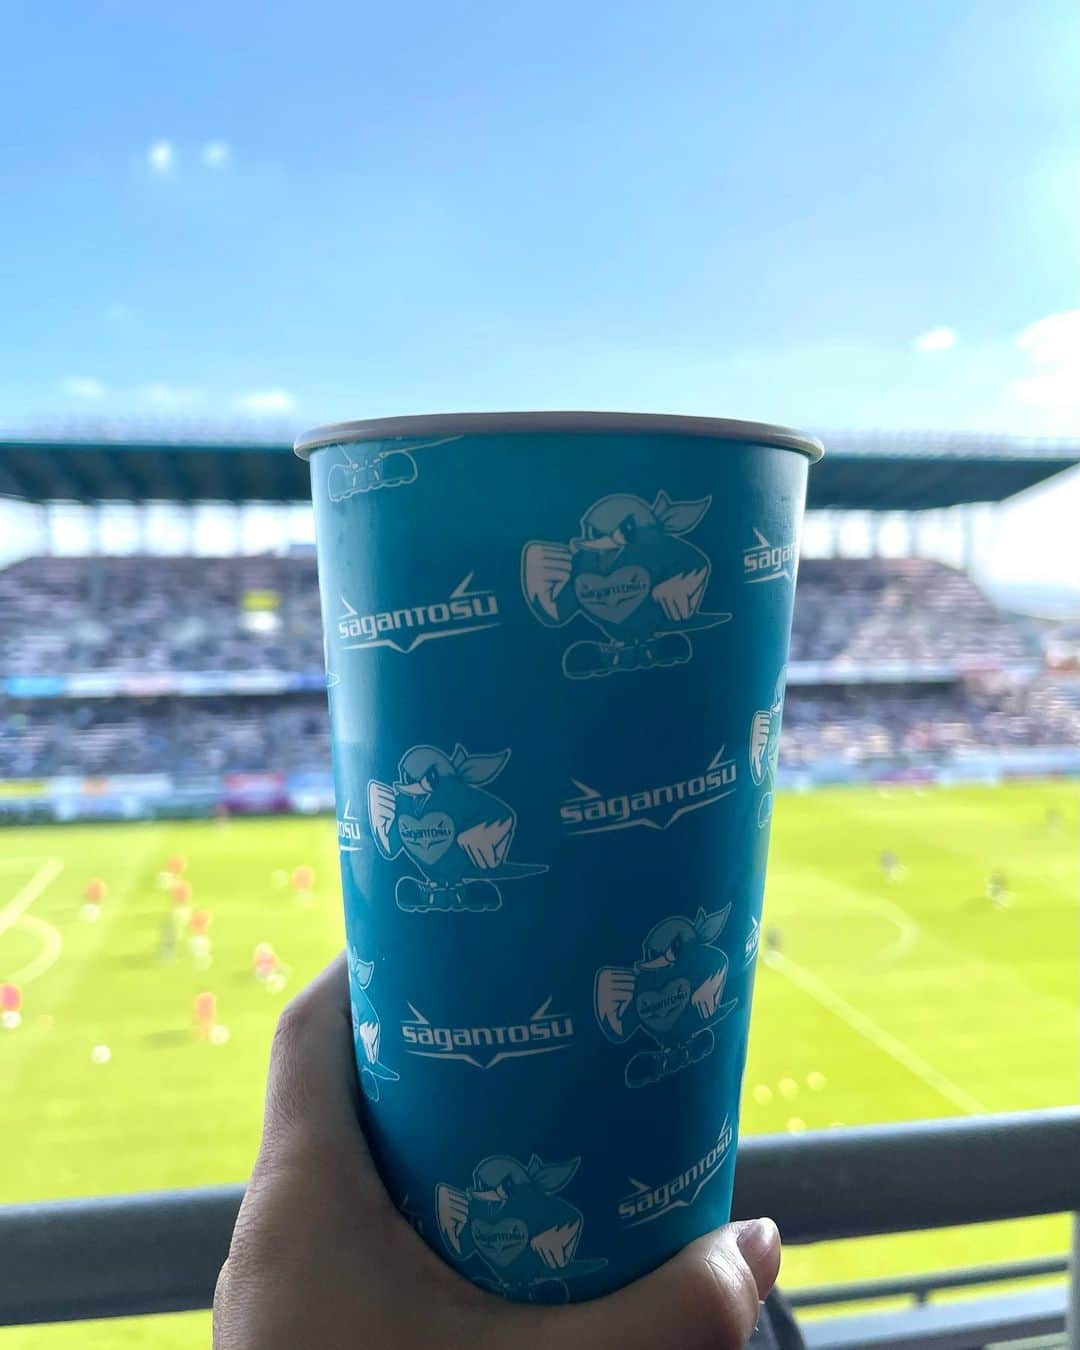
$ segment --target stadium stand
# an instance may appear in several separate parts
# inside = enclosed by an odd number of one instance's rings
[[[304,552],[285,556],[49,556],[25,558],[0,570],[0,775],[9,781],[8,802],[20,801],[9,780],[24,780],[30,802],[46,782],[77,776],[272,774],[319,778],[324,801],[330,791],[321,630],[314,556]],[[1048,670],[1047,637],[1036,625],[996,607],[965,571],[924,557],[805,559],[799,573],[781,768],[790,781],[890,775],[918,767],[983,765],[979,772],[1071,772],[1080,764],[1080,700],[1066,660]],[[28,502],[292,502],[308,495],[307,470],[285,443],[187,430],[100,428],[0,440],[0,491]],[[808,510],[921,511],[1001,501],[1080,462],[1076,445],[980,437],[875,435],[829,436],[829,453],[810,477]],[[315,799],[308,780],[289,801]],[[77,811],[88,810],[92,795],[81,794]]]
[[[136,556],[84,558],[56,557],[28,558],[0,571],[0,630],[5,634],[3,675],[65,674],[75,671],[135,671],[143,673],[184,670],[322,670],[322,641],[314,558],[261,556],[218,558]]]
[[[156,773],[165,769],[177,775],[311,771],[327,771],[330,761],[328,724],[324,697],[300,695],[293,697],[122,699],[36,702],[8,701],[0,715],[0,778],[34,778],[75,774],[91,776]]]
[[[827,754],[856,761],[905,755],[943,759],[958,752],[1051,744],[1080,746],[1080,696],[1067,687],[1046,679],[996,693],[978,684],[855,686],[791,689],[785,708],[782,747],[783,762],[790,767],[810,765]]]
[[[999,611],[966,574],[929,559],[847,559],[809,560],[800,570],[791,659],[827,667],[812,686],[792,682],[785,715],[784,762],[790,768],[805,767],[826,756],[857,762],[897,756],[946,758],[965,751],[1046,744],[1080,746],[1080,708],[1075,687],[1046,678],[985,682],[964,673],[964,665],[1027,666],[1038,657],[1038,641],[1020,621]],[[322,676],[322,639],[314,558],[273,556],[219,557],[33,557],[0,571],[0,627],[6,636],[1,674],[5,677],[160,675],[211,672]],[[259,697],[89,698],[34,702],[11,698],[0,704],[0,776],[21,778],[66,774],[201,773],[326,771],[330,757],[323,697],[298,692]],[[829,684],[828,669],[849,674],[884,662],[917,669],[955,663],[957,677],[889,684]]]
[[[6,634],[3,675],[65,674],[77,671],[270,670],[296,672],[322,669],[322,640],[314,558],[262,556],[229,558],[129,556],[31,558],[0,571],[0,628]],[[913,559],[811,559],[802,565],[792,641],[791,659],[841,663],[981,661],[991,652],[998,661],[1029,660],[1038,656],[1038,642],[1015,620],[997,610],[966,574],[936,561]]]
[[[859,663],[890,661],[931,662],[983,659],[989,652],[1002,661],[1030,659],[1037,654],[1037,642],[1014,620],[999,612],[968,576],[958,570],[928,559],[836,559],[808,560],[801,565],[791,648],[791,659]]]
[[[166,768],[176,774],[324,772],[329,769],[329,738],[324,698],[297,693],[291,696],[71,700],[42,702],[0,700],[0,778],[37,778],[75,773],[91,776],[154,773]],[[792,688],[785,709],[782,754],[787,768],[809,767],[828,756],[858,764],[878,759],[947,762],[951,756],[973,751],[1052,744],[1080,747],[1080,692],[1049,679],[995,694],[979,686],[952,684]]]

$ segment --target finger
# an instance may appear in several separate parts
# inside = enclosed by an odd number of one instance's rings
[[[281,1014],[272,1044],[265,1109],[262,1154],[269,1158],[298,1153],[331,1156],[338,1153],[372,1167],[359,1120],[359,1095],[353,1056],[346,959],[342,954],[291,1002]]]
[[[742,1350],[757,1324],[760,1302],[772,1290],[780,1266],[780,1234],[770,1219],[730,1225],[693,1243],[656,1271],[610,1296],[563,1310],[547,1324],[544,1350],[568,1346],[618,1345],[621,1350]]]

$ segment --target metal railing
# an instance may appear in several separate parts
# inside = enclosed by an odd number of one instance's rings
[[[983,1287],[994,1284],[1013,1283],[1069,1274],[1070,1258],[1062,1257],[1005,1262],[926,1274],[883,1278],[807,1288],[787,1292],[788,1300],[794,1308],[810,1308],[908,1297],[918,1304],[926,1303],[933,1294],[965,1288]]]
[[[778,1221],[787,1243],[803,1243],[1068,1212],[1080,1215],[1080,1107],[1056,1110],[744,1139],[739,1148],[734,1205],[735,1217],[770,1214]],[[0,1207],[0,1325],[172,1312],[209,1307],[242,1195],[240,1186]],[[1080,1296],[1075,1266],[1067,1300],[1070,1350],[1080,1350]],[[1080,1248],[1080,1218],[1074,1220],[1074,1263]]]

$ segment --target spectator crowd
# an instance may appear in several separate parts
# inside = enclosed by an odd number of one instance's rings
[[[826,758],[857,763],[880,758],[942,759],[980,750],[999,750],[1041,746],[1080,746],[1080,685],[1041,679],[1002,686],[999,680],[895,685],[862,685],[789,688],[784,714],[781,759],[786,768],[805,767]]]
[[[322,666],[322,638],[315,562],[313,556],[260,556],[221,558],[140,556],[91,558],[53,557],[27,559],[0,571],[0,633],[4,633],[2,675],[48,675],[92,671],[150,674],[173,671],[316,670]],[[837,559],[804,561],[800,571],[790,658],[847,665],[869,662],[930,662],[1033,659],[1039,652],[1033,636],[1000,612],[964,573],[928,559]]]
[[[857,762],[884,757],[944,757],[984,749],[1080,744],[1080,685],[1031,673],[1038,649],[1024,625],[998,610],[966,575],[929,559],[834,559],[806,561],[800,570],[791,660],[825,666],[812,685],[791,681],[785,713],[783,759],[792,768],[826,758]],[[0,677],[103,673],[144,675],[199,671],[309,673],[322,670],[322,637],[314,557],[154,558],[34,558],[0,570]],[[159,772],[202,774],[327,769],[330,747],[324,698],[317,694],[251,696],[63,699],[0,698],[0,778]],[[849,682],[853,667],[892,664],[959,667],[951,675],[896,683]]]
[[[314,556],[282,557],[261,555],[224,558],[139,556],[90,558],[52,557],[26,559],[0,571],[0,632],[4,635],[0,675],[58,675],[86,671],[149,674],[177,671],[321,670],[323,663],[321,625]]]

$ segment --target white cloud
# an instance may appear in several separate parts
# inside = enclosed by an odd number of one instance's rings
[[[168,139],[158,139],[152,142],[146,153],[146,160],[152,172],[161,175],[167,175],[174,169],[176,159],[174,145]]]
[[[1074,363],[1080,359],[1080,308],[1051,314],[1033,323],[1020,332],[1016,340],[1017,347],[1029,353],[1032,360],[1040,364]]]
[[[1080,308],[1049,315],[1028,326],[1017,336],[1016,346],[1027,355],[1031,370],[1008,385],[1010,394],[1024,404],[1051,414],[1073,414],[1080,417]]]
[[[231,148],[228,143],[222,140],[213,140],[206,143],[201,150],[201,159],[205,166],[216,169],[225,167],[231,161]]]
[[[913,349],[920,353],[933,353],[951,350],[957,344],[957,335],[954,329],[947,326],[938,326],[930,329],[917,336],[913,343]]]
[[[200,404],[205,396],[199,388],[176,386],[161,382],[154,382],[141,387],[138,393],[142,402],[154,410],[163,413],[176,413],[188,410]]]
[[[269,389],[258,391],[253,391],[237,397],[234,401],[234,406],[238,411],[254,416],[263,416],[288,413],[296,407],[296,401],[293,395],[282,389]]]
[[[98,400],[104,397],[107,391],[103,382],[96,378],[85,376],[74,376],[64,379],[61,383],[61,390],[70,397],[86,400]]]

